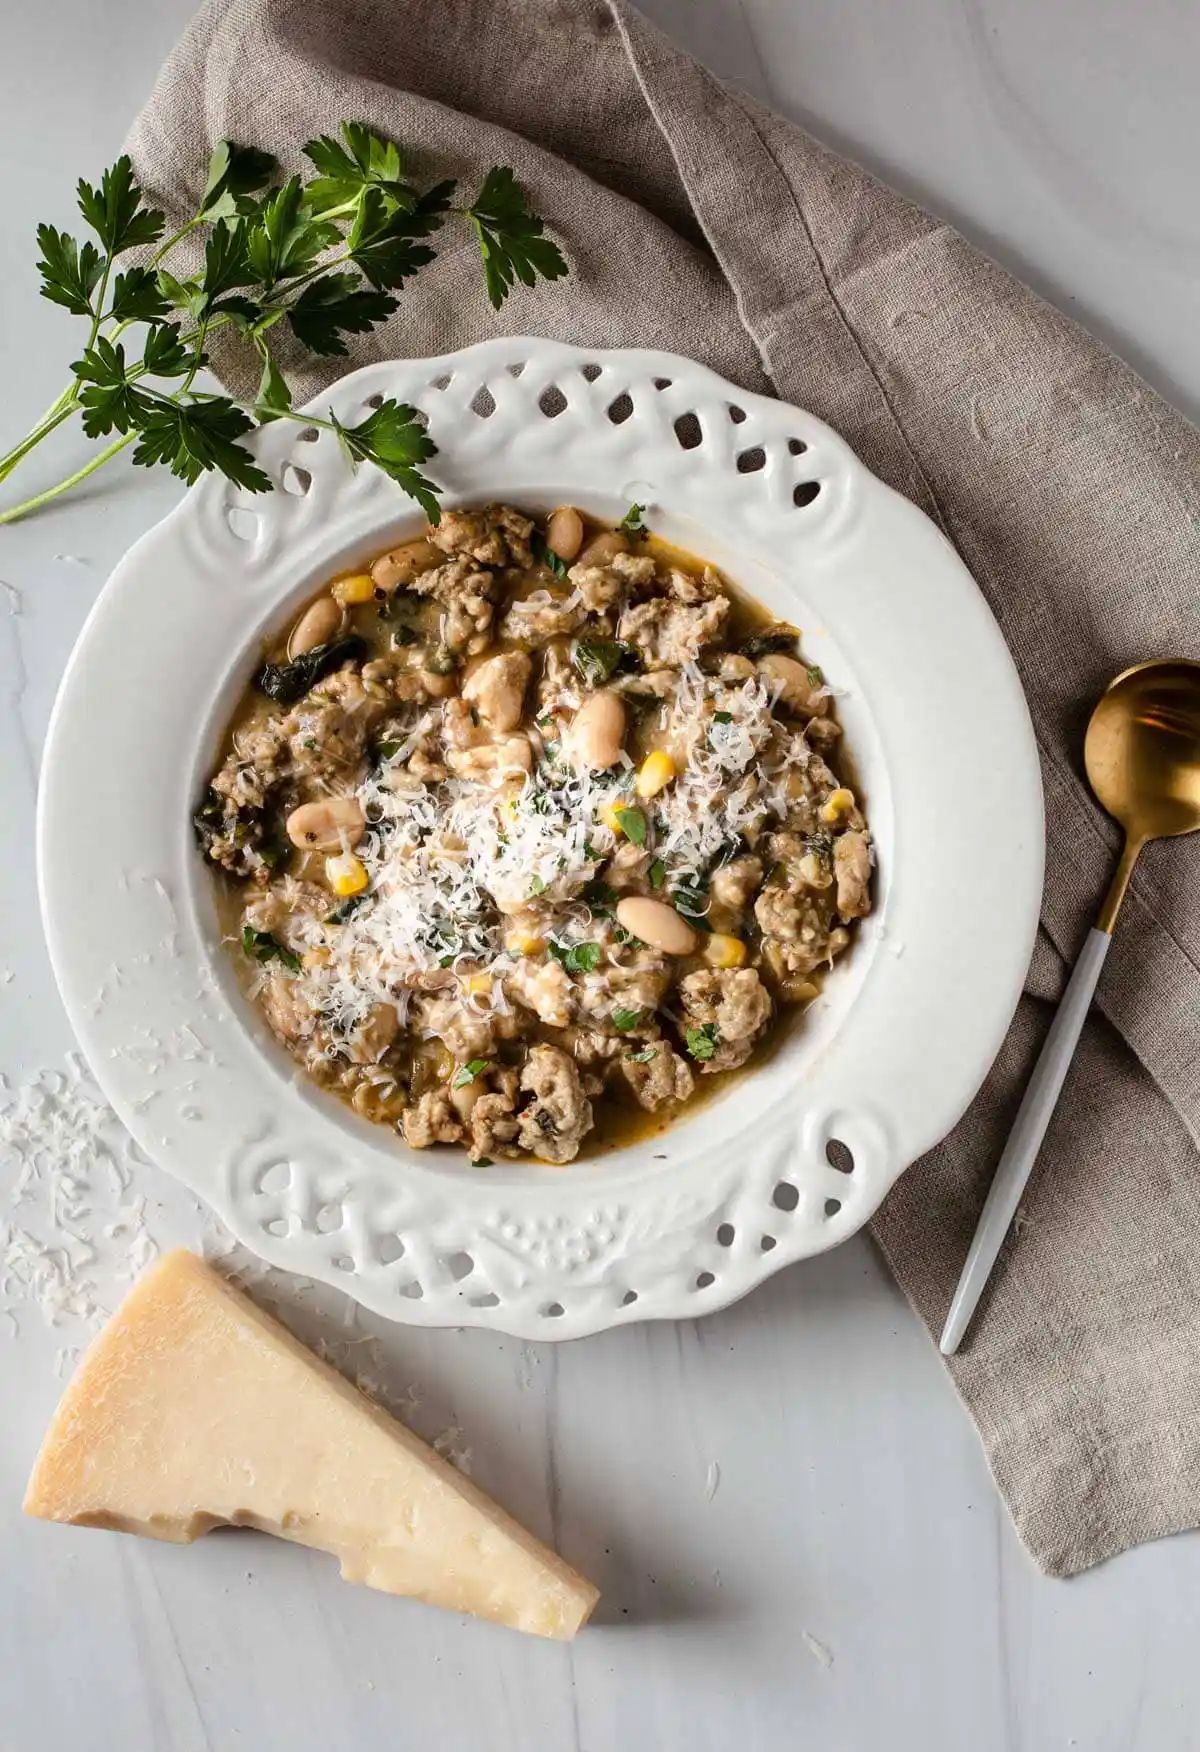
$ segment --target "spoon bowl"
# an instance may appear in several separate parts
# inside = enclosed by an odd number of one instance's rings
[[[1142,843],[1155,838],[1176,836],[1200,829],[1200,663],[1178,660],[1159,660],[1136,665],[1115,678],[1098,702],[1088,726],[1084,751],[1086,771],[1096,798],[1131,838]]]

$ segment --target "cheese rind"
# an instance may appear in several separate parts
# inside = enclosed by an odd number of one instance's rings
[[[335,1555],[344,1578],[552,1638],[570,1639],[587,1619],[599,1595],[594,1587],[487,1498],[478,1488],[194,1255],[182,1250],[167,1255],[144,1275],[92,1345],[63,1396],[33,1469],[23,1507],[33,1516],[187,1543],[219,1524],[248,1525]]]

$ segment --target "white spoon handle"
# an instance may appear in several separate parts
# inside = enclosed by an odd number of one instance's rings
[[[1074,1054],[1111,940],[1109,933],[1093,927],[1077,961],[1036,1064],[993,1179],[939,1342],[943,1355],[955,1353],[971,1319],[1012,1220],[1038,1154]]]

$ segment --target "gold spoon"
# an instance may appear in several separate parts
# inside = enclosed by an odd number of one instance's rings
[[[1200,662],[1158,659],[1132,667],[1113,680],[1094,709],[1086,734],[1084,754],[1088,779],[1099,802],[1124,830],[1124,845],[1113,881],[1072,973],[1033,1072],[991,1186],[945,1324],[939,1347],[946,1356],[955,1353],[975,1310],[1036,1159],[1081,1033],[1137,858],[1147,842],[1200,830]]]

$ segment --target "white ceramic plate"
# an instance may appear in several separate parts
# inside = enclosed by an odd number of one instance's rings
[[[242,1241],[275,1265],[335,1283],[381,1314],[416,1323],[489,1325],[530,1339],[573,1337],[636,1318],[692,1316],[728,1303],[787,1262],[832,1246],[862,1226],[904,1167],[952,1128],[978,1087],[1009,1024],[1031,948],[1041,889],[1043,834],[1039,768],[1026,706],[1001,636],[967,571],[930,521],[870,475],[829,428],[789,406],[744,393],[686,359],[639,351],[582,351],[538,340],[500,339],[440,359],[374,365],[344,378],[312,406],[350,423],[383,394],[412,402],[427,414],[447,503],[504,499],[534,510],[569,501],[606,518],[641,500],[655,531],[709,558],[804,633],[804,648],[833,686],[878,843],[877,910],[786,1047],[660,1138],[563,1170],[514,1163],[481,1170],[410,1150],[307,1082],[241,997],[218,934],[209,879],[189,824],[227,716],[257,658],[261,640],[329,575],[416,531],[422,520],[394,486],[369,467],[350,473],[331,438],[281,422],[255,436],[254,452],[283,490],[254,499],[207,477],[127,555],[105,587],[70,660],[48,735],[39,824],[40,881],[50,954],[73,1025],[105,1093],[144,1149],[204,1198]]]

